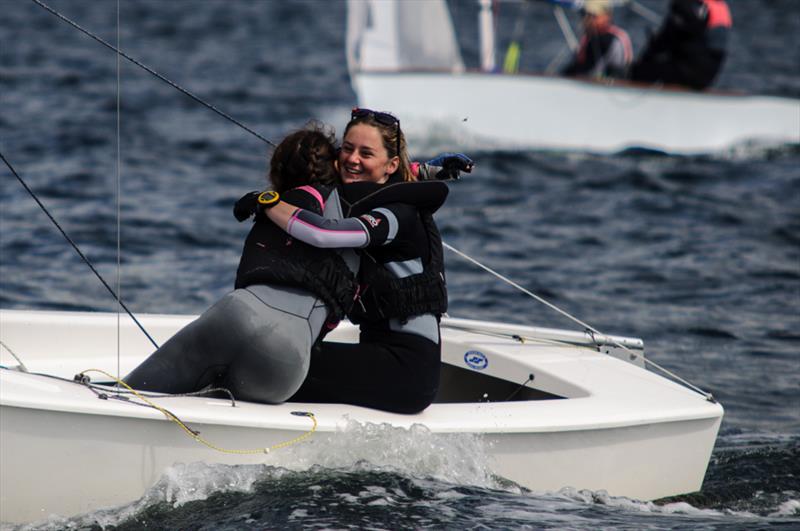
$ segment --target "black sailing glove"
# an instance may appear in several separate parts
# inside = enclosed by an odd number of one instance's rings
[[[426,179],[449,180],[454,180],[459,178],[462,171],[469,174],[473,169],[474,163],[467,155],[460,153],[444,153],[424,163],[420,166],[420,172]]]
[[[233,208],[233,213],[236,219],[240,222],[242,222],[255,214],[258,206],[258,198],[261,192],[257,191],[252,191],[242,196],[235,204]]]

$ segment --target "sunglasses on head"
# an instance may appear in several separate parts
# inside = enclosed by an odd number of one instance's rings
[[[396,156],[400,156],[400,122],[398,118],[386,112],[374,111],[370,109],[356,107],[351,110],[351,121],[358,118],[372,117],[379,123],[386,126],[397,125],[396,148]]]

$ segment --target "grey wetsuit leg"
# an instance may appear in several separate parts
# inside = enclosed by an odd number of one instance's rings
[[[283,402],[298,390],[308,371],[311,347],[318,336],[327,315],[326,306],[307,291],[295,288],[258,285],[230,292],[198,318],[178,332],[124,379],[127,384],[136,389],[177,394],[196,391],[212,383],[217,383],[229,389],[237,399],[271,403]]]
[[[237,298],[240,306],[237,321],[248,323],[241,332],[241,345],[227,372],[223,385],[231,390],[238,399],[270,403],[281,403],[297,391],[305,378],[309,368],[311,347],[318,336],[327,316],[327,309],[321,301],[306,291],[297,288],[254,285],[244,289],[234,291],[231,295]]]
[[[226,317],[238,303],[229,293],[195,320],[176,333],[124,379],[126,383],[135,389],[175,394],[197,391],[210,384],[225,374],[230,363],[239,348],[235,340],[240,336],[232,326],[235,322],[228,323]]]

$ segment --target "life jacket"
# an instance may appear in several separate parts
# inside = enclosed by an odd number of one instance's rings
[[[633,59],[633,47],[628,33],[624,30],[615,25],[610,25],[607,31],[617,37],[622,44],[624,52],[624,60],[626,65],[629,65]]]
[[[706,26],[709,30],[717,27],[732,28],[732,17],[727,3],[723,0],[703,0],[708,12]]]
[[[303,288],[313,293],[326,304],[331,313],[329,319],[337,321],[344,317],[352,308],[358,292],[358,284],[353,273],[339,253],[329,249],[320,249],[304,243],[290,236],[267,218],[261,212],[257,217],[250,232],[246,238],[236,277],[235,288],[239,289],[256,284],[269,284]],[[310,208],[319,214],[323,214],[325,203],[336,192],[333,187],[320,185],[300,187],[312,195],[319,204],[319,208]]]
[[[732,19],[729,8],[724,0],[702,0],[707,11],[706,26],[706,43],[710,50],[724,51],[727,47],[727,43],[729,31],[732,26]]]
[[[346,217],[360,216],[379,206],[394,203],[404,203],[417,207],[427,240],[428,256],[421,273],[399,278],[391,272],[367,250],[363,250],[359,275],[360,291],[358,303],[354,304],[348,318],[356,324],[373,323],[389,319],[397,319],[403,322],[416,315],[432,314],[439,318],[447,309],[447,293],[441,237],[432,215],[443,203],[450,189],[441,181],[416,181],[412,182],[393,182],[381,185],[374,183],[356,183],[344,186],[343,199]]]
[[[604,28],[602,32],[596,35],[590,36],[584,33],[581,38],[577,54],[578,64],[584,64],[588,59],[589,44],[593,38],[601,40],[602,53],[605,54],[612,44],[610,38],[615,38],[619,40],[623,47],[624,61],[626,65],[630,64],[633,59],[633,50],[630,38],[627,32],[615,25],[611,24]],[[594,59],[599,61],[599,58]]]

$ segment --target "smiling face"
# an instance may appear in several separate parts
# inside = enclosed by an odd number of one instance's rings
[[[383,183],[399,168],[399,157],[390,157],[384,145],[381,132],[377,127],[366,124],[354,124],[347,131],[344,137],[338,161],[342,180],[345,184],[354,182],[365,181]]]

